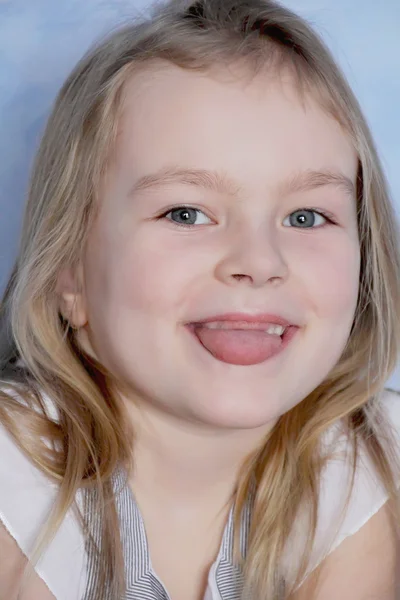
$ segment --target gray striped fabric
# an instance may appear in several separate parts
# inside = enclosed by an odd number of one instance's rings
[[[122,543],[124,554],[127,590],[123,600],[171,600],[166,589],[151,568],[147,539],[143,520],[131,489],[127,484],[125,472],[119,468],[113,478],[113,483],[120,522]],[[216,576],[217,587],[222,600],[240,600],[243,583],[241,571],[233,562],[233,505],[227,520],[217,561]],[[95,490],[85,490],[83,495],[85,508],[84,516],[97,547],[100,539],[100,523],[95,511]],[[98,569],[95,549],[89,540],[86,547],[87,555],[87,582],[86,591],[82,600],[100,600],[95,594],[95,585]],[[250,524],[250,509],[251,503],[250,498],[243,512],[241,525],[240,538],[241,551],[246,554],[248,535]],[[101,600],[116,600],[110,596],[109,590],[102,590]]]

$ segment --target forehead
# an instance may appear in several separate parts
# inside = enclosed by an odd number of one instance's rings
[[[307,170],[324,170],[339,171],[355,181],[358,158],[351,141],[338,122],[324,110],[314,94],[308,93],[301,99],[294,78],[287,72],[278,77],[272,73],[259,74],[250,80],[241,70],[225,71],[219,67],[206,74],[182,69],[165,61],[154,68],[148,68],[132,76],[126,86],[119,126],[119,132],[116,149],[116,164],[119,173],[128,174],[132,181],[146,174],[175,164],[190,168],[219,169],[233,176],[239,186],[248,187],[273,183]]]

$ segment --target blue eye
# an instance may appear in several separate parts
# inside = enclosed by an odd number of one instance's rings
[[[289,227],[304,228],[306,229],[319,227],[323,225],[328,221],[327,217],[320,212],[310,209],[303,209],[292,212],[288,217],[286,217],[283,223],[285,226],[285,221],[289,221]]]
[[[166,219],[181,227],[193,227],[199,225],[204,225],[210,222],[210,220],[203,211],[197,208],[181,205],[183,206],[177,206],[159,216],[158,219]],[[319,211],[312,209],[300,209],[292,213],[282,221],[285,226],[306,229],[310,229],[322,227],[328,222],[334,223],[333,219]]]
[[[197,213],[201,214],[207,219],[206,215],[199,209],[193,208],[191,207],[179,206],[160,216],[160,218],[166,218],[176,224],[182,226],[189,226],[206,224],[203,218],[203,222],[196,222]],[[169,219],[168,215],[172,215]]]

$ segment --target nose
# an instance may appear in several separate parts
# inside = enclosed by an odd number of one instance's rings
[[[254,287],[260,287],[266,284],[278,285],[287,279],[288,267],[285,260],[278,242],[278,236],[276,232],[268,232],[264,231],[241,233],[235,233],[226,244],[228,248],[225,252],[223,258],[216,264],[215,275],[217,279],[229,285],[237,284],[238,281],[243,285],[250,285]]]

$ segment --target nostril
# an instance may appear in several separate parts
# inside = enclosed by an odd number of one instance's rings
[[[235,274],[232,276],[236,279],[240,280],[245,277],[247,276],[243,274]]]

